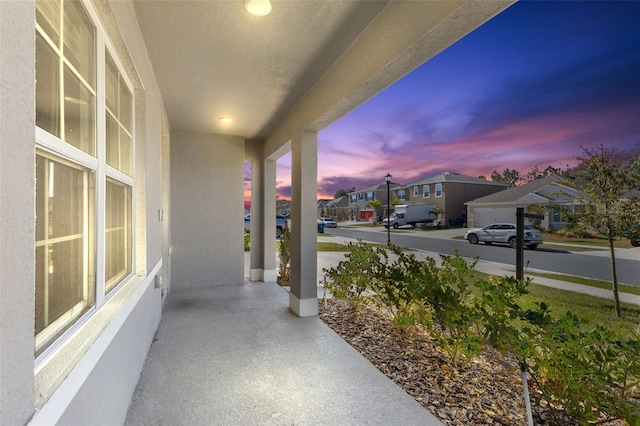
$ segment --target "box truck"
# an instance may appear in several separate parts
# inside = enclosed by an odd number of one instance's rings
[[[394,211],[390,216],[388,221],[385,217],[383,221],[384,226],[387,227],[391,226],[395,229],[397,229],[401,226],[409,225],[415,228],[416,224],[423,223],[432,223],[436,220],[437,215],[431,211],[438,206],[435,204],[413,204],[409,205],[396,205]]]

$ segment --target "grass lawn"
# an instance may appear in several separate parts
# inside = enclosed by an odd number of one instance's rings
[[[317,251],[322,252],[348,252],[349,250],[347,245],[337,243],[329,242],[317,242]],[[388,248],[387,244],[372,244],[366,243],[367,245],[375,247],[384,248]],[[403,248],[404,251],[413,251],[412,249],[408,248]]]
[[[522,297],[518,303],[525,309],[536,309],[536,303],[545,302],[549,308],[552,316],[557,318],[562,316],[569,311],[585,321],[584,326],[589,328],[601,323],[613,331],[622,338],[636,340],[640,339],[640,306],[623,303],[621,305],[623,319],[619,320],[615,318],[614,306],[613,301],[606,299],[531,283],[529,287],[529,294]],[[550,278],[559,279],[563,278],[566,282],[577,278],[551,274],[541,275]],[[475,271],[470,280],[480,280],[490,275]],[[603,284],[608,284],[610,289],[610,284],[601,281],[595,286],[599,287]],[[598,281],[596,280],[586,280],[578,283],[588,285],[586,281]],[[640,289],[635,286],[636,291]]]
[[[553,316],[561,316],[570,311],[585,321],[584,326],[588,328],[600,323],[612,330],[623,339],[639,340],[640,336],[640,306],[622,303],[621,306],[623,319],[619,320],[615,318],[614,306],[613,301],[602,298],[557,289],[531,283],[529,294],[522,297],[520,304],[526,309],[534,309],[536,303],[543,302],[547,304]]]
[[[527,275],[537,276],[545,278],[554,279],[567,282],[575,283],[588,286],[605,289],[611,289],[611,282],[593,279],[579,277],[566,275],[549,273],[527,272]],[[619,291],[622,292],[636,295],[640,295],[640,287],[638,286],[619,284]]]
[[[545,243],[553,244],[554,243],[571,244],[592,246],[595,248],[608,248],[609,246],[608,240],[604,237],[600,236],[591,238],[576,238],[562,237],[552,233],[544,233],[543,236]],[[621,248],[632,248],[629,239],[624,238],[614,241],[614,247]]]

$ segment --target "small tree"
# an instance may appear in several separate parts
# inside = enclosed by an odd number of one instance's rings
[[[585,166],[576,172],[576,177],[584,179],[586,183],[581,198],[578,202],[584,204],[584,210],[578,217],[582,224],[596,230],[605,236],[609,243],[611,261],[612,283],[616,317],[620,318],[621,314],[618,287],[614,241],[630,228],[632,223],[640,219],[640,200],[630,195],[631,191],[640,187],[640,153],[617,152],[602,145],[589,148],[582,147],[584,156],[577,158]]]
[[[436,215],[436,219],[439,225],[443,214],[445,213],[445,210],[439,207],[436,207],[432,209],[431,212],[432,213]]]
[[[282,238],[279,244],[279,257],[280,262],[279,264],[277,281],[279,285],[285,286],[290,285],[291,275],[291,268],[290,264],[291,258],[291,241],[289,228],[284,228],[281,236]]]
[[[374,218],[374,222],[378,222],[378,209],[383,206],[382,205],[381,201],[374,199],[374,200],[367,202],[366,207],[368,207],[374,210],[375,217]]]

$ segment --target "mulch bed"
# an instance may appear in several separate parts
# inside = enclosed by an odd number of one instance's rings
[[[320,318],[330,327],[381,371],[447,425],[527,425],[522,383],[517,359],[490,348],[468,366],[453,368],[447,356],[433,341],[425,330],[401,331],[390,318],[371,306],[363,306],[355,312],[346,301],[329,299],[319,302]],[[548,406],[529,382],[535,425],[568,426],[577,424],[560,411]]]

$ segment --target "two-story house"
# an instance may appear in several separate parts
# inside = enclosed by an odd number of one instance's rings
[[[392,198],[396,198],[404,204],[435,204],[444,211],[440,218],[441,223],[451,226],[462,226],[466,221],[467,214],[465,203],[474,199],[498,192],[508,188],[507,184],[499,183],[480,178],[462,175],[457,173],[447,171],[434,176],[405,185],[394,188]]]
[[[349,196],[342,196],[330,201],[326,205],[326,209],[328,217],[332,218],[337,221],[344,221],[349,219]]]
[[[373,185],[348,194],[349,200],[349,215],[351,220],[364,221],[372,222],[384,216],[389,199],[387,197],[387,183]],[[380,201],[381,205],[378,209],[374,209],[368,206],[368,203],[375,200]],[[389,187],[391,191],[400,185],[392,182]],[[390,192],[391,199],[393,199],[393,193]]]

